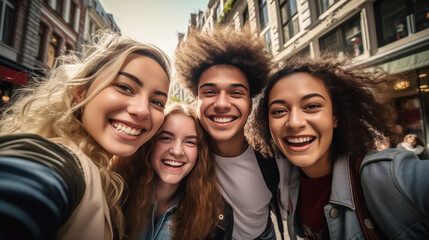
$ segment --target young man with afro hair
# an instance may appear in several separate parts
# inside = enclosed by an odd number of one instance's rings
[[[252,111],[252,99],[259,94],[266,84],[272,65],[272,58],[265,50],[264,41],[247,26],[241,29],[237,29],[231,26],[223,26],[215,25],[212,30],[206,31],[191,29],[186,40],[181,43],[176,50],[175,61],[176,76],[179,82],[187,88],[195,96],[198,116],[202,126],[210,138],[210,146],[215,155],[216,165],[216,171],[221,193],[228,204],[232,207],[234,223],[233,230],[233,239],[276,239],[273,225],[270,218],[269,204],[272,197],[272,193],[265,182],[264,176],[259,167],[260,163],[253,148],[246,139],[245,128],[248,118]],[[276,165],[275,174],[279,173]],[[287,170],[278,169],[283,173]]]

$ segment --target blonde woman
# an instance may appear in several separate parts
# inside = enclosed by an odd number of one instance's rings
[[[165,54],[159,49],[110,32],[100,32],[94,42],[83,55],[81,60],[75,55],[68,55],[60,58],[51,72],[39,82],[24,89],[14,103],[5,110],[0,123],[0,234],[1,238],[46,239],[105,239],[122,238],[124,227],[124,221],[119,202],[123,187],[123,182],[120,176],[108,169],[112,155],[126,157],[135,153],[139,147],[152,137],[163,122],[169,84],[170,63]]]

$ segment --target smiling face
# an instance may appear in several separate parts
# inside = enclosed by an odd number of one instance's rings
[[[171,113],[166,119],[157,136],[154,148],[150,158],[150,162],[156,173],[158,180],[165,184],[175,185],[179,185],[181,180],[187,176],[194,167],[196,163],[198,154],[197,141],[197,133],[194,119],[182,113]]]
[[[410,135],[406,135],[404,139],[406,140],[404,142],[410,145],[411,146],[415,146],[417,142],[416,141],[416,137],[414,135],[408,134]]]
[[[244,141],[244,128],[251,110],[251,100],[249,92],[249,86],[246,77],[241,70],[234,66],[221,64],[213,66],[204,71],[201,76],[198,84],[197,113],[200,121],[203,127],[209,134],[212,140],[215,145],[227,144],[230,146],[241,146]],[[221,152],[216,154],[222,155]]]
[[[329,150],[333,136],[333,130],[337,125],[333,112],[331,99],[329,93],[324,84],[323,81],[307,73],[294,73],[283,77],[274,85],[269,95],[269,127],[275,143],[279,149],[286,157],[290,161],[295,165],[301,168],[307,176],[313,178],[323,176],[331,172],[332,163],[329,157]]]
[[[166,103],[169,84],[168,76],[159,64],[151,58],[136,54],[130,54],[126,59],[123,64],[114,80],[103,89],[95,95],[95,97],[85,104],[81,119],[85,129],[108,153],[124,157],[132,155],[139,147],[150,139],[156,132],[162,124],[164,116],[164,107]],[[86,93],[78,89],[74,93],[78,103],[83,101],[86,96],[90,96],[105,79],[97,78]]]

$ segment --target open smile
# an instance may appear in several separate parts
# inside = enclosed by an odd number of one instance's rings
[[[179,168],[183,166],[184,164],[185,166],[185,163],[173,160],[160,160],[164,163],[162,164],[169,166],[167,167]]]
[[[291,150],[294,151],[300,152],[309,149],[312,143],[316,138],[317,137],[309,136],[303,136],[299,137],[288,137],[284,138],[284,141]]]
[[[135,128],[127,125],[118,121],[115,121],[115,120],[111,122],[111,124],[117,131],[129,136],[138,136],[143,132],[146,130],[139,128]]]
[[[218,117],[212,116],[214,117],[209,118],[213,121],[217,123],[228,123],[233,121],[237,118],[235,117]]]

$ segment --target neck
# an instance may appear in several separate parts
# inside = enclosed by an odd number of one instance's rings
[[[212,141],[212,146],[214,151],[216,155],[223,157],[234,157],[238,156],[244,152],[248,147],[249,145],[245,139],[244,132],[242,133],[244,134],[235,137],[232,139],[228,141],[217,142],[213,140]]]
[[[312,178],[319,178],[327,175],[331,173],[333,168],[333,159],[331,159],[331,153],[330,155],[328,151],[324,156],[315,163],[313,165],[304,167],[300,167],[307,177]]]
[[[157,206],[155,214],[155,222],[157,222],[160,218],[167,210],[169,207],[173,205],[176,199],[177,191],[180,183],[176,184],[170,184],[164,183],[160,181],[157,181],[155,188],[155,197],[157,204]]]
[[[180,183],[174,184],[169,184],[159,181],[157,181],[155,188],[155,198],[159,206],[159,203],[166,203],[173,202],[175,201],[176,193],[179,187]]]

